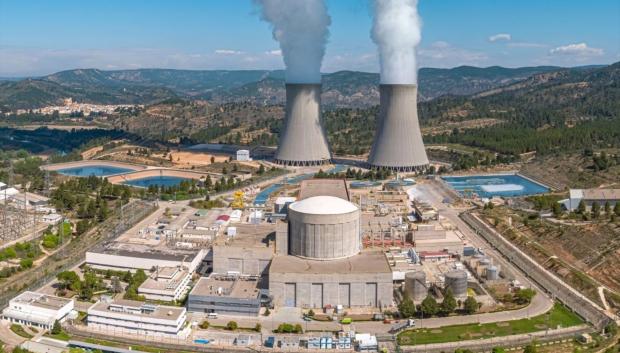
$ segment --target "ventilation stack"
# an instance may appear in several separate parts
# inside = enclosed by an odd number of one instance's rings
[[[380,84],[380,110],[377,119],[377,129],[368,160],[369,165],[374,168],[383,168],[398,172],[409,172],[420,171],[426,168],[429,162],[425,151],[419,124],[417,110],[417,85],[403,84]]]
[[[321,123],[320,100],[321,84],[296,84],[286,83],[286,106],[284,130],[281,132],[279,144],[275,157],[275,163],[290,166],[312,166],[330,163],[331,157],[326,136]]]

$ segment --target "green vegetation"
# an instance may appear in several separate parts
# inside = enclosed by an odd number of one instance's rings
[[[38,245],[38,240],[33,240],[26,242],[19,242],[0,251],[0,261],[10,260],[17,261],[19,265],[13,266],[6,266],[0,269],[0,278],[7,278],[20,271],[28,269],[32,267],[35,260],[41,256],[42,252]]]
[[[274,333],[303,333],[303,329],[300,324],[295,324],[295,325],[287,323],[281,323],[274,331]]]
[[[149,278],[142,269],[138,269],[134,275],[129,272],[128,271],[123,279],[129,284],[125,293],[124,297],[125,299],[136,300],[144,301],[145,300],[144,296],[138,294],[138,289],[141,284]]]
[[[72,227],[71,223],[67,222],[62,222],[58,227],[56,233],[52,232],[52,228],[50,225],[43,235],[42,240],[42,246],[47,249],[54,249],[57,247],[67,239],[70,239],[72,232]]]
[[[226,329],[232,331],[234,331],[238,329],[238,325],[236,321],[229,321],[226,325]]]
[[[447,326],[435,329],[423,329],[407,330],[398,335],[398,342],[402,345],[425,344],[448,342],[475,339],[489,338],[528,333],[543,330],[547,328],[554,328],[558,326],[567,327],[578,325],[584,323],[579,317],[560,304],[555,304],[553,309],[545,314],[528,319],[482,324],[469,324],[463,325]]]
[[[392,176],[392,171],[383,169],[373,170],[363,172],[359,169],[355,170],[348,168],[345,172],[335,173],[327,173],[320,169],[314,176],[314,178],[325,179],[342,179],[369,180],[384,180]]]
[[[32,335],[25,331],[25,330],[21,325],[17,324],[11,324],[10,326],[10,330],[14,332],[16,334],[24,338],[29,339],[33,337],[33,335]]]

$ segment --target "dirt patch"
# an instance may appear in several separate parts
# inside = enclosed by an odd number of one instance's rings
[[[218,155],[196,152],[171,152],[170,154],[172,163],[176,166],[208,165],[212,164],[211,159],[213,159],[215,163],[220,162],[226,162],[229,158],[228,156]]]
[[[442,333],[443,331],[439,329],[434,329],[430,331],[431,333],[436,334]]]

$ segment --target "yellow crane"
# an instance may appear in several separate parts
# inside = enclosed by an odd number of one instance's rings
[[[231,205],[232,208],[235,209],[244,209],[244,192],[240,190],[236,191],[235,190],[233,201]]]

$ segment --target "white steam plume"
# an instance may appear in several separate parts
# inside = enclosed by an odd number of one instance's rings
[[[421,27],[422,23],[417,10],[417,0],[374,0],[374,18],[372,32],[372,39],[378,45],[381,70],[381,84],[415,84],[417,80],[417,68],[415,50],[421,39]]]
[[[261,18],[270,23],[273,29],[273,38],[279,42],[286,68],[285,77],[287,83],[320,83],[321,79],[320,69],[329,32],[328,27],[331,23],[324,0],[254,0],[261,8]]]

